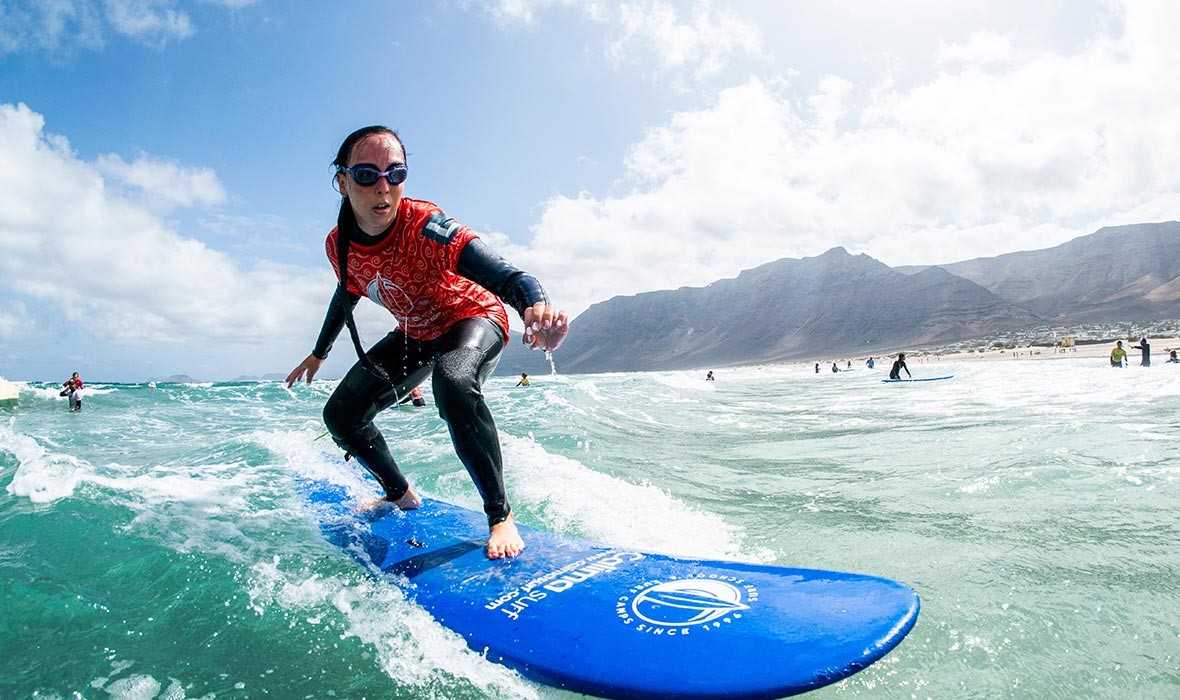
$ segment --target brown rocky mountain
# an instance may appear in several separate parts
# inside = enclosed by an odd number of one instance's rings
[[[1108,227],[1055,247],[935,266],[891,268],[866,255],[852,256],[840,247],[816,257],[775,261],[699,288],[685,288],[618,297],[593,305],[573,321],[570,337],[554,357],[559,371],[568,373],[682,369],[837,356],[862,356],[883,351],[955,342],[1044,323],[1146,321],[1180,317],[1180,222]],[[551,371],[542,353],[523,350],[517,337],[501,359],[498,374],[542,374]]]
[[[943,269],[981,285],[1004,299],[1051,320],[1062,322],[1110,322],[1180,318],[1180,222],[1170,221],[1101,228],[1096,232],[1048,249],[1020,252],[941,265]],[[895,268],[904,272],[915,272],[926,268],[912,266]]]
[[[741,273],[737,278],[720,280],[705,287],[652,292],[616,298],[592,306],[574,320],[570,337],[555,355],[559,371],[571,373],[676,369],[776,361],[847,354],[865,355],[887,349],[978,337],[1002,328],[1029,325],[1040,320],[1031,313],[1005,301],[976,284],[936,267],[907,276],[866,255],[851,256],[841,247],[812,258],[778,260]],[[511,347],[501,362],[501,373],[518,372],[520,350]],[[548,371],[548,364],[534,371]]]

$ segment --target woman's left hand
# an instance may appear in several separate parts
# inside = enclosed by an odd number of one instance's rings
[[[550,351],[555,350],[561,345],[568,331],[569,323],[565,312],[547,305],[542,302],[538,302],[532,306],[525,309],[523,316],[525,330],[521,340],[531,348]]]

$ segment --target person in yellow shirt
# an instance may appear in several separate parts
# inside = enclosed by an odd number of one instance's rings
[[[1122,340],[1116,342],[1116,348],[1112,350],[1110,360],[1111,366],[1118,367],[1124,367],[1125,365],[1127,354],[1123,347]]]
[[[527,373],[521,373],[521,379],[516,386],[523,386],[527,387],[532,385],[528,378]]]

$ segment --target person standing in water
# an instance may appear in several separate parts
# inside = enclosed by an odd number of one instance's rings
[[[706,381],[715,381],[715,379],[714,374],[712,370],[708,371],[706,377],[705,376]]]
[[[1124,348],[1121,340],[1116,342],[1116,347],[1111,351],[1110,361],[1112,367],[1122,367],[1125,365],[1127,354]]]
[[[1139,345],[1131,346],[1131,348],[1141,350],[1141,366],[1147,367],[1150,366],[1150,346],[1146,337],[1141,337]]]
[[[522,372],[520,381],[514,386],[519,387],[523,386],[527,387],[531,386],[531,382],[528,378],[527,373]]]
[[[361,128],[346,137],[334,159],[336,189],[342,196],[336,227],[327,235],[326,252],[339,280],[313,351],[287,377],[288,387],[305,378],[311,384],[341,330],[346,326],[360,360],[348,371],[326,403],[323,414],[330,435],[342,449],[376,477],[387,499],[403,510],[416,509],[422,502],[399,469],[383,436],[372,420],[378,412],[395,404],[429,376],[440,417],[446,421],[456,453],[480,492],[489,527],[486,555],[492,559],[516,556],[526,547],[515,525],[503,480],[501,451],[494,420],[481,391],[482,384],[494,369],[508,336],[508,319],[501,299],[519,312],[526,328],[521,340],[532,349],[556,350],[569,332],[567,314],[551,305],[538,280],[499,257],[472,231],[451,218],[433,203],[403,196],[408,172],[405,147],[395,131],[381,125]],[[362,296],[388,309],[399,325],[365,353],[351,312]]]
[[[891,379],[900,379],[900,373],[903,369],[908,377],[912,379],[912,375],[906,366],[904,353],[899,353],[898,358],[893,364],[889,377]]]
[[[875,364],[874,360],[871,356],[867,359],[866,364],[869,369],[873,369]]]
[[[69,411],[81,411],[82,405],[82,398],[84,385],[77,372],[73,372],[72,377],[62,384],[63,388],[59,395],[68,397],[69,407]]]

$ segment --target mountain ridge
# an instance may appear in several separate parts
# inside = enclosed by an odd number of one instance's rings
[[[839,245],[814,257],[778,259],[703,286],[620,295],[593,305],[571,322],[571,334],[555,354],[557,367],[565,373],[666,370],[798,360],[819,356],[862,355],[955,342],[1047,323],[1075,323],[1180,318],[1180,221],[1107,227],[1054,247],[939,265],[890,267],[865,254],[852,255]],[[524,348],[510,342],[498,373],[525,366]],[[541,353],[534,353],[536,371],[550,371]]]

